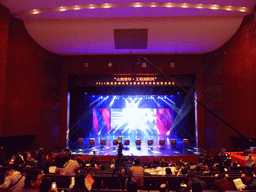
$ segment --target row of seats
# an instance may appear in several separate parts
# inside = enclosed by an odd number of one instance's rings
[[[122,142],[122,136],[119,136],[118,139],[114,139],[113,141],[113,145],[116,146],[117,146],[119,142]],[[153,139],[148,139],[147,143],[148,145],[148,147],[153,147],[153,143],[154,145]],[[89,142],[90,146],[94,146],[95,144],[95,140],[94,138],[90,138]],[[164,139],[160,139],[159,141],[159,145],[161,146],[165,146],[166,142]],[[102,138],[100,141],[100,145],[103,146],[107,145],[106,144],[106,139]],[[141,139],[136,139],[135,144],[138,147],[142,146],[141,145]],[[130,141],[129,139],[125,139],[123,144],[126,146],[126,147],[130,145]],[[187,139],[183,139],[183,142],[184,146],[189,146],[189,140]],[[171,142],[171,146],[176,146],[177,144],[177,143],[176,139],[172,139]],[[78,145],[83,145],[83,138],[78,138]]]

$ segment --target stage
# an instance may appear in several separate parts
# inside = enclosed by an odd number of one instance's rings
[[[193,156],[197,156],[201,153],[204,153],[204,150],[196,148],[194,144],[189,143],[184,145],[184,141],[181,139],[165,137],[157,137],[152,137],[153,142],[153,146],[148,146],[148,139],[141,138],[141,145],[136,147],[136,143],[137,137],[122,138],[122,142],[123,148],[122,152],[123,156],[131,159],[137,157],[144,161],[161,160],[162,158],[169,159],[173,161],[178,161],[187,157],[188,155],[190,162],[192,157]],[[84,138],[82,144],[74,143],[69,143],[69,148],[72,152],[73,155],[79,155],[84,157],[84,159],[90,159],[90,157],[93,153],[94,150],[99,157],[99,160],[102,159],[102,161],[111,161],[114,157],[118,155],[118,150],[119,144],[115,146],[113,142],[116,137],[107,137],[103,139],[107,142],[103,146],[101,143],[102,137],[93,138],[94,144],[90,146],[90,138]],[[130,143],[128,146],[124,145],[124,141],[129,138]],[[164,140],[165,144],[160,146],[160,140]],[[172,145],[172,140],[176,140],[176,145]]]

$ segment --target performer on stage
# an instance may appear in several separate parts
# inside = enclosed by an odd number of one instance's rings
[[[254,167],[255,161],[255,160],[251,155],[251,153],[249,153],[247,157],[246,155],[246,162],[247,160],[246,167],[250,167],[250,168]]]

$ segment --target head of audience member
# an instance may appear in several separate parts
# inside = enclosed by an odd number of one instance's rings
[[[195,170],[198,174],[199,173],[201,172],[201,168],[200,167],[196,167]]]
[[[39,189],[40,184],[41,180],[40,182],[38,176],[39,174],[39,172],[37,170],[33,169],[28,169],[30,170],[26,170],[25,176],[24,187],[22,188],[27,189]]]
[[[244,176],[244,182],[247,186],[248,185],[252,182],[254,177],[253,178],[253,173],[250,171],[245,171]]]
[[[8,176],[11,175],[16,171],[17,171],[18,167],[16,164],[10,164],[5,167],[6,168],[5,171],[6,169],[6,173]]]
[[[160,189],[159,192],[165,192],[167,189],[167,185],[164,183],[160,185]]]
[[[75,185],[73,186],[73,190],[78,191],[88,191],[85,185],[84,179],[85,181],[85,176],[83,175],[77,175],[75,178]]]
[[[115,169],[115,164],[111,164],[110,167],[110,169]]]
[[[127,183],[127,192],[137,192],[138,191],[138,187],[137,183],[133,181],[131,176],[128,176]]]
[[[202,192],[203,191],[202,186],[200,183],[193,183],[191,187],[192,188],[192,192]]]
[[[52,185],[53,180],[49,177],[44,177],[39,187],[39,191],[42,192],[50,192],[51,191]]]
[[[78,156],[79,157],[75,157],[74,160],[76,160],[81,167],[83,167],[84,162],[82,158]]]
[[[139,166],[140,165],[140,161],[137,157],[134,161],[134,166]]]
[[[67,148],[63,149],[63,152],[62,153],[67,156],[70,157],[71,155],[71,151]]]
[[[181,171],[181,174],[184,175],[188,174],[188,169],[184,167],[183,167]]]
[[[172,174],[172,170],[171,169],[167,167],[167,168],[165,169],[166,175],[171,175]]]

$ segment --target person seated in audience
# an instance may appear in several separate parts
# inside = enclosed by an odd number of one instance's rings
[[[133,180],[131,176],[132,175],[128,176],[127,180],[125,182],[125,186],[126,192],[137,192],[138,190],[138,184],[134,181]]]
[[[231,165],[231,167],[240,167],[241,166],[239,162],[240,161],[235,161],[237,162],[232,162]]]
[[[168,166],[166,169],[165,167],[165,171],[166,175],[172,175],[172,171]]]
[[[167,184],[164,183],[160,185],[160,189],[159,192],[168,192],[169,191],[168,188]]]
[[[57,192],[57,186],[56,188],[52,188],[52,184],[53,180],[49,177],[44,177],[41,183],[40,184],[39,188],[39,192]]]
[[[39,186],[41,181],[40,180],[39,174],[38,170],[34,169],[28,169],[30,170],[26,170],[25,177],[24,185],[20,192],[34,192],[39,190]]]
[[[198,161],[198,163],[203,163],[205,161],[205,157],[204,154],[201,153],[199,156]]]
[[[48,159],[46,159],[46,155],[43,153],[41,153],[37,155],[37,163],[36,165],[37,169],[41,170],[46,174],[50,173],[49,172],[50,163]]]
[[[182,167],[177,174],[177,176],[187,176],[190,172],[189,171],[186,167]]]
[[[194,192],[202,192],[203,190],[202,185],[199,183],[193,183],[191,187],[191,191]]]
[[[255,190],[256,188],[256,179],[254,177],[254,172],[248,171],[246,171],[243,178],[242,179],[245,185],[245,190]]]
[[[59,175],[61,172],[63,168],[63,167],[70,158],[70,154],[68,149],[64,149],[62,153],[57,154],[54,160],[54,164],[56,167],[56,169],[55,174]]]
[[[192,188],[192,184],[197,183],[199,183],[201,185],[202,189],[205,189],[206,185],[206,182],[202,180],[199,179],[195,174],[191,173],[190,173],[188,177],[189,177],[189,180],[187,184],[188,189],[191,189]]]
[[[225,174],[223,169],[221,170],[220,171],[217,178],[214,182],[213,187],[214,190],[223,191],[230,190],[234,190],[235,188],[233,182],[229,180],[226,176],[226,174]]]
[[[77,175],[75,178],[75,184],[72,189],[71,191],[78,192],[88,192],[88,190],[85,185],[85,175],[84,175],[80,174],[82,175]]]
[[[163,157],[160,163],[162,168],[163,167],[167,167],[168,165],[168,164]]]
[[[140,161],[139,159],[135,159],[134,162],[133,166],[129,169],[128,176],[131,176],[132,180],[137,183],[138,187],[141,188],[143,187],[144,179],[144,168],[140,166]]]
[[[159,165],[160,164],[159,161],[154,160],[153,163],[153,168],[157,168]]]
[[[241,177],[242,177],[244,184],[248,186],[249,185],[252,183],[254,176],[253,178],[253,173],[251,171],[248,170],[244,171],[244,172]]]
[[[96,164],[98,159],[98,154],[97,156],[96,151],[93,151],[93,155],[91,157],[90,162],[91,166],[93,163],[95,165]]]
[[[95,168],[97,169],[101,169],[101,165],[102,166],[100,162],[97,162]]]
[[[17,169],[18,166],[14,164],[8,164],[6,168],[6,176],[3,184],[0,185],[0,189],[3,189],[7,191],[15,191],[19,192],[22,188],[24,186],[24,182],[25,178]]]
[[[75,175],[77,174],[79,169],[81,169],[80,162],[79,164],[80,160],[79,158],[74,158],[76,159],[69,159],[63,166],[63,168],[60,174],[61,175]]]
[[[197,171],[199,172],[199,169],[201,173],[205,172],[209,172],[210,171],[206,163],[205,162],[203,163],[198,163],[196,166]]]

